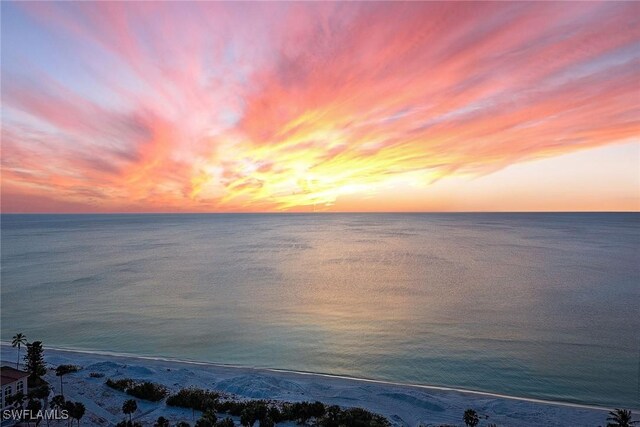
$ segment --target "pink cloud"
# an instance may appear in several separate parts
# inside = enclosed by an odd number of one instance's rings
[[[143,206],[148,210],[210,210],[293,209],[313,204],[331,204],[343,194],[377,188],[393,180],[423,175],[426,182],[464,173],[483,175],[514,163],[637,138],[640,127],[637,87],[640,33],[636,20],[640,7],[633,3],[258,3],[103,3],[28,3],[20,5],[42,31],[72,42],[68,47],[82,65],[91,69],[103,92],[112,94],[124,110],[99,102],[93,94],[41,63],[37,81],[11,80],[2,86],[9,119],[3,119],[3,179],[17,191],[41,191],[56,200],[76,203],[88,197],[98,200],[97,210]]]

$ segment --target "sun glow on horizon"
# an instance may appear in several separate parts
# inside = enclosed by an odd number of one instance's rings
[[[165,211],[228,212],[366,210],[638,210],[640,206],[640,36],[639,3],[104,3],[3,3],[2,168],[2,212],[67,212]],[[553,183],[540,187],[541,176],[564,171],[578,178],[563,180],[568,198],[559,203]],[[509,186],[510,197],[499,197],[502,186]],[[600,149],[600,157],[579,154]],[[457,184],[464,179],[472,194]]]

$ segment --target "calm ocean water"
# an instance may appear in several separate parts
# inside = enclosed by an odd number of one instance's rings
[[[640,407],[640,214],[280,214],[276,215],[2,215],[1,338],[8,341],[16,331],[50,345],[335,374],[412,383],[449,386],[521,396],[612,406]]]

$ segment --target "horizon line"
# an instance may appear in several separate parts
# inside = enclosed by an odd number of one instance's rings
[[[217,211],[213,212],[181,211],[157,212],[152,211],[132,212],[55,212],[0,212],[0,215],[254,215],[307,214],[311,215],[316,214],[605,214],[607,213],[612,214],[616,213],[621,214],[639,214],[640,210],[629,210],[573,211],[568,210],[566,211],[473,211],[468,211],[284,211],[280,212],[268,211],[258,211],[254,212],[236,211],[225,212]]]

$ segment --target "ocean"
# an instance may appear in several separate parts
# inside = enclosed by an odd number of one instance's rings
[[[1,339],[8,342],[17,331],[50,346],[332,374],[405,383],[435,385],[524,397],[606,406],[640,408],[640,213],[492,213],[461,214],[281,214],[1,215]]]

